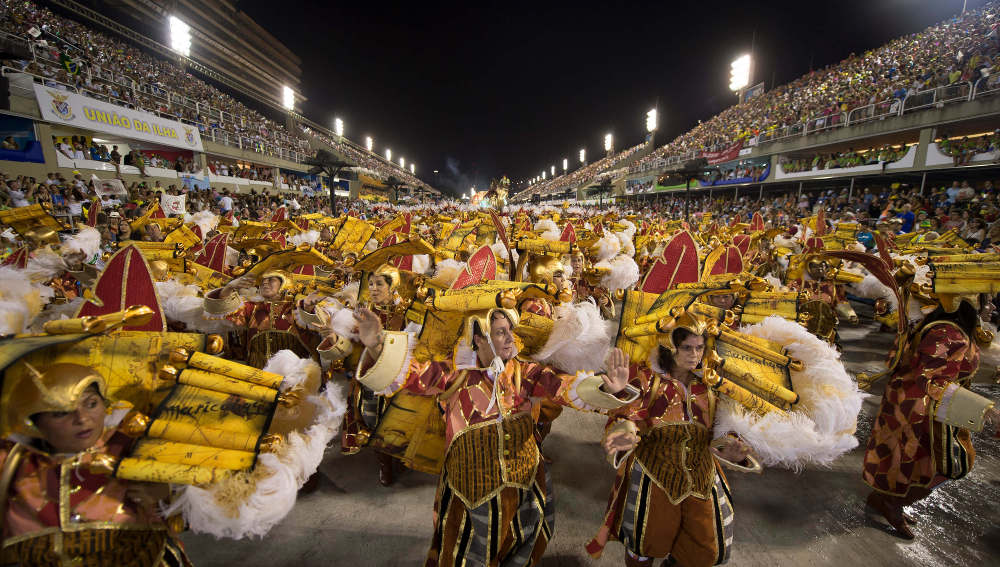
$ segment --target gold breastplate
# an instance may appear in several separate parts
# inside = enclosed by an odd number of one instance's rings
[[[533,436],[535,425],[530,414],[522,413],[510,416],[502,420],[481,423],[466,429],[453,439],[445,457],[445,469],[449,486],[470,509],[475,508],[494,496],[505,486],[514,486],[525,489],[529,488],[533,480],[539,459],[538,449]]]
[[[711,433],[707,428],[695,423],[671,423],[657,426],[643,433],[635,452],[638,462],[660,488],[664,490],[672,503],[677,504],[690,494],[705,499],[709,494],[712,486],[714,473],[714,461],[710,451]]]

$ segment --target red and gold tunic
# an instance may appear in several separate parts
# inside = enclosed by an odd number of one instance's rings
[[[230,356],[245,361],[251,366],[262,368],[270,357],[282,349],[291,349],[298,357],[315,357],[320,338],[316,332],[309,329],[296,316],[297,305],[295,301],[244,301],[234,309],[226,309],[221,313],[207,307],[213,303],[227,302],[219,297],[220,290],[213,290],[206,297],[206,307],[211,315],[221,316],[234,324],[239,329],[230,333],[228,347]]]
[[[108,430],[91,451],[69,456],[51,455],[29,446],[19,445],[7,440],[0,441],[0,462],[5,470],[15,461],[9,460],[13,450],[21,454],[7,496],[4,523],[4,562],[13,561],[26,565],[59,565],[68,564],[94,566],[145,566],[160,565],[165,554],[180,555],[161,518],[130,500],[127,494],[128,482],[105,475],[90,472],[87,465],[98,451],[120,457],[132,443],[132,439],[115,430]]]
[[[946,403],[951,390],[956,386],[967,387],[979,366],[979,348],[960,327],[950,321],[938,321],[926,326],[918,337],[912,353],[886,386],[879,412],[868,441],[863,468],[864,481],[878,491],[904,497],[911,487],[931,488],[944,480],[961,478],[971,469],[975,455],[968,431],[935,420],[939,404]]]
[[[588,373],[567,375],[533,362],[511,358],[497,376],[493,370],[472,367],[460,369],[452,361],[420,362],[410,358],[406,334],[388,333],[379,361],[366,360],[359,369],[359,380],[384,396],[404,392],[422,395],[446,394],[442,402],[447,452],[435,502],[435,531],[425,566],[474,564],[495,567],[502,565],[534,565],[539,560],[551,535],[554,510],[550,481],[534,437],[540,397],[585,410],[602,411],[618,408],[627,402],[600,391],[601,379]],[[491,545],[479,544],[491,540]]]
[[[711,565],[725,558],[732,538],[732,510],[725,478],[710,450],[717,398],[713,390],[699,380],[686,385],[666,374],[657,374],[645,366],[633,365],[630,371],[633,385],[642,392],[637,401],[610,413],[607,431],[628,430],[639,435],[640,442],[619,463],[603,525],[585,548],[593,556],[598,558],[609,540],[619,540],[634,554],[647,557],[675,556],[683,565]]]

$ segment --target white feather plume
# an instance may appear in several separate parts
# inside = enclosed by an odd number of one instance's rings
[[[208,210],[204,210],[195,213],[185,215],[184,219],[184,223],[192,223],[196,225],[200,228],[203,238],[206,238],[210,232],[216,229],[220,221],[219,216],[214,214]]]
[[[880,281],[874,275],[866,274],[862,281],[854,284],[849,285],[856,296],[872,299],[885,299],[891,304],[894,311],[898,308],[898,301],[895,295],[891,289]]]
[[[612,271],[601,279],[601,285],[612,292],[630,288],[638,282],[640,277],[640,271],[638,265],[632,257],[624,254],[619,254],[609,261],[602,261],[595,264],[596,267],[607,267]]]
[[[414,273],[422,275],[426,274],[430,267],[430,258],[428,254],[413,255],[412,270]]]
[[[611,346],[611,322],[604,321],[597,306],[589,300],[577,303],[563,303],[553,308],[553,327],[548,339],[540,351],[533,356],[534,359],[554,366],[567,373],[588,370],[592,371],[603,368],[606,355]]]
[[[618,237],[612,234],[607,234],[599,239],[597,243],[593,246],[596,250],[596,257],[598,261],[604,261],[609,260],[618,254],[622,248],[622,242]]]
[[[357,321],[354,316],[354,313],[352,309],[343,308],[332,313],[330,319],[330,328],[339,336],[345,337],[355,342],[359,342],[360,338],[357,332]]]
[[[195,285],[186,285],[173,278],[163,282],[155,282],[157,294],[160,300],[164,315],[168,321],[178,321],[184,323],[188,330],[211,334],[212,333],[224,334],[236,328],[229,320],[223,318],[208,318],[204,306],[204,299],[201,294],[201,289]]]
[[[320,238],[320,232],[316,230],[309,230],[295,235],[289,238],[288,241],[296,246],[305,243],[313,246]]]
[[[77,233],[65,239],[62,244],[62,251],[65,253],[82,252],[87,260],[91,259],[100,251],[101,237],[99,230],[89,226],[83,226]]]
[[[29,258],[24,271],[31,281],[38,283],[47,282],[66,271],[67,267],[65,261],[49,247],[44,247],[35,251],[33,255]]]
[[[534,223],[533,230],[538,233],[542,233],[554,231],[557,233],[556,239],[558,239],[559,228],[555,222],[551,219],[542,219]]]
[[[0,335],[17,334],[27,332],[35,317],[41,313],[46,302],[53,297],[54,293],[51,288],[31,281],[26,271],[3,265],[0,269]]]
[[[775,341],[785,346],[790,356],[803,362],[804,370],[791,373],[792,387],[801,399],[785,417],[773,412],[762,417],[725,398],[721,399],[716,417],[715,435],[720,436],[733,431],[750,445],[763,464],[799,470],[807,465],[830,466],[835,459],[858,445],[855,434],[858,413],[867,394],[859,391],[855,382],[845,369],[835,349],[810,333],[797,323],[772,315],[757,324],[742,328],[741,332]]]
[[[466,263],[451,259],[446,259],[437,262],[434,275],[431,279],[432,282],[445,287],[450,287],[455,281],[466,265]]]

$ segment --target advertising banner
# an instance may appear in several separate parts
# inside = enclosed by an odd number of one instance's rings
[[[714,152],[703,152],[702,157],[706,158],[709,165],[715,165],[736,159],[739,155],[742,144],[741,142],[737,142],[726,149]]]
[[[196,126],[190,126],[177,121],[161,118],[153,114],[107,103],[70,92],[35,84],[34,87],[37,101],[43,118],[49,121],[153,143],[198,151],[204,151],[199,131]]]

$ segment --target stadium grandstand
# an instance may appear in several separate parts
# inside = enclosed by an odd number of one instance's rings
[[[42,179],[48,173],[120,176],[125,181],[147,181],[168,186],[225,186],[237,193],[267,189],[303,196],[334,185],[338,195],[387,199],[392,195],[435,197],[440,193],[415,175],[415,166],[395,163],[296,112],[295,106],[303,100],[297,92],[302,79],[299,58],[228,1],[166,2],[155,0],[126,0],[100,3],[100,11],[70,0],[4,3],[0,13],[0,37],[5,47],[2,63],[6,107],[4,137],[10,135],[19,148],[17,153],[5,152],[3,159],[22,163],[23,172]],[[346,165],[333,180],[311,171],[310,158],[323,149]],[[78,96],[102,102],[100,114],[74,103]],[[122,118],[131,126],[139,122],[152,128],[136,140],[136,128],[122,127]]]
[[[707,161],[693,176],[695,189],[727,187],[738,192],[740,187],[775,190],[815,180],[879,173],[917,173],[917,184],[927,179],[925,173],[961,165],[970,167],[997,161],[996,117],[1000,102],[1000,76],[996,71],[996,59],[1000,46],[997,3],[991,2],[982,7],[810,73],[765,92],[746,92],[740,101],[717,115],[700,120],[697,126],[655,149],[648,142],[627,148],[558,175],[545,175],[521,184],[514,202],[576,201],[595,204],[604,196],[645,199],[688,188],[686,180],[671,174],[702,157]],[[885,146],[910,151],[888,160]],[[837,157],[847,154],[849,159],[838,161]],[[956,150],[964,157],[954,159]],[[802,168],[803,159],[811,166]]]

